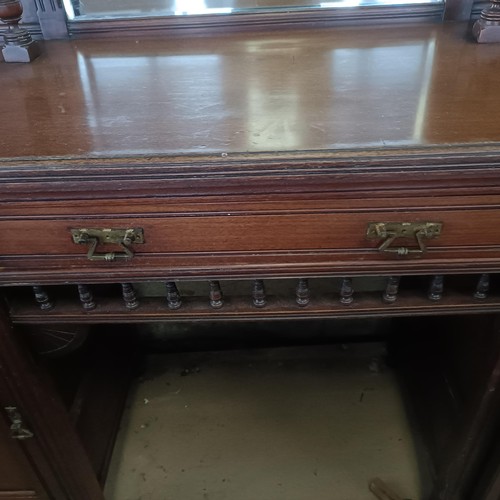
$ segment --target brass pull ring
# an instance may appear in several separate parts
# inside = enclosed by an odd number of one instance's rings
[[[104,261],[111,262],[120,259],[129,259],[134,256],[134,252],[129,247],[130,244],[144,243],[143,228],[133,228],[131,229],[71,229],[72,238],[74,243],[89,245],[87,253],[87,258],[92,261]],[[99,245],[104,245],[107,244],[117,244],[120,248],[122,252],[114,252],[98,253],[97,249]]]
[[[416,223],[405,222],[401,223],[368,223],[366,236],[370,239],[382,239],[384,240],[378,248],[378,252],[385,253],[395,254],[399,256],[404,256],[412,254],[423,255],[427,250],[425,239],[437,238],[441,233],[442,227],[442,223],[438,222],[420,222]],[[417,245],[416,247],[400,246],[391,247],[396,238],[414,238]]]

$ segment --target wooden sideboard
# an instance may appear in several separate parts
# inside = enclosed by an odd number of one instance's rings
[[[456,423],[438,455],[433,498],[445,500],[469,500],[476,485],[494,483],[495,469],[490,447],[499,430],[494,424],[500,412],[496,389],[500,362],[497,340],[500,300],[495,274],[500,272],[500,96],[496,77],[500,72],[499,47],[472,43],[465,24],[269,31],[186,37],[60,41],[44,43],[42,56],[30,65],[1,64],[0,175],[0,278],[7,304],[0,324],[1,407],[14,407],[35,437],[21,440],[14,453],[26,457],[26,485],[0,486],[0,498],[99,499],[102,495],[89,456],[45,373],[28,355],[15,328],[23,324],[104,324],[164,321],[369,317],[443,316],[427,332],[442,330],[450,315],[470,315],[453,327],[466,333],[448,340],[440,355],[454,359],[453,371],[468,389],[466,410],[457,411]],[[133,289],[146,282],[168,282],[168,298],[142,297],[139,307],[134,302]],[[298,283],[296,292],[286,297],[265,296],[265,284],[278,277]],[[185,281],[206,282],[209,299],[180,297]],[[226,282],[248,281],[248,293],[220,298]],[[362,277],[383,280],[383,293],[356,289]],[[338,293],[314,293],[313,283],[337,279]],[[482,349],[467,348],[473,338],[478,338]],[[102,291],[100,301],[92,298],[92,286]],[[35,286],[37,300],[24,294]],[[104,285],[125,286],[110,293]]]

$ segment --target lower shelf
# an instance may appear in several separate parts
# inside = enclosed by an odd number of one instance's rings
[[[429,487],[420,467],[415,439],[394,371],[384,364],[386,353],[383,343],[244,350],[217,352],[196,352],[148,356],[146,373],[133,385],[123,418],[104,494],[108,500],[130,500],[140,498],[210,499],[215,498],[278,500],[376,498],[369,492],[368,482],[379,476],[403,498],[421,500],[428,497]]]

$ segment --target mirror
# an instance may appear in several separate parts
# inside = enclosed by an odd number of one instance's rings
[[[403,7],[413,5],[443,5],[444,0],[341,0],[322,2],[315,0],[140,0],[64,0],[65,9],[69,20],[84,21],[99,19],[160,17],[193,16],[206,16],[236,14],[275,14],[279,15],[295,13],[313,12],[320,15],[322,11],[326,14],[336,9],[393,6]]]

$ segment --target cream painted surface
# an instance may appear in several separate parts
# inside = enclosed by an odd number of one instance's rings
[[[108,500],[324,500],[375,500],[367,488],[368,479],[380,476],[403,497],[418,500],[421,496],[419,473],[412,435],[394,375],[388,368],[378,369],[382,352],[379,344],[365,344],[342,349],[336,346],[301,347],[244,351],[180,354],[151,357],[144,377],[133,389],[123,420],[106,489]]]

